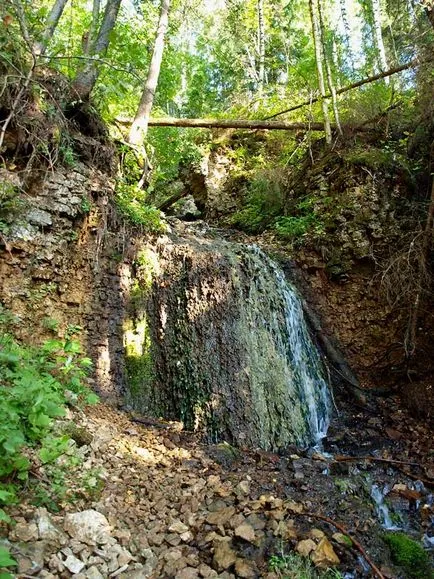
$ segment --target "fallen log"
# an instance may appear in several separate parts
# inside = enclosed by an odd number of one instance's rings
[[[324,124],[317,122],[312,123],[298,122],[293,123],[281,121],[247,120],[212,119],[162,118],[155,118],[149,120],[148,126],[196,128],[222,128],[227,129],[274,130],[303,131],[324,131]],[[342,130],[350,132],[354,131],[361,132],[369,132],[373,130],[365,126],[347,125],[343,125]],[[337,130],[336,125],[332,125],[332,130]]]
[[[364,85],[370,83],[383,79],[408,69],[413,68],[423,62],[417,59],[415,59],[406,64],[398,66],[388,70],[366,78],[336,90],[336,94],[342,94],[349,91]],[[306,100],[285,110],[278,112],[265,118],[264,120],[269,120],[286,113],[294,111],[319,101],[320,97],[315,97]],[[324,98],[330,98],[333,94],[327,93]]]

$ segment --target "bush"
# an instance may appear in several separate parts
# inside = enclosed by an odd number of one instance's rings
[[[139,226],[143,227],[146,232],[156,233],[163,232],[166,228],[163,220],[161,211],[151,206],[146,204],[146,193],[136,186],[130,185],[121,180],[118,184],[116,194],[116,203],[118,208],[124,217],[133,224]]]
[[[5,313],[1,311],[0,328],[3,332],[0,336],[0,433],[0,506],[16,502],[17,480],[26,480],[30,469],[32,452],[38,451],[38,460],[43,463],[51,462],[63,453],[69,442],[69,437],[57,436],[54,432],[54,419],[65,415],[65,404],[94,403],[98,399],[82,382],[91,364],[91,359],[82,356],[80,344],[71,337],[72,331],[62,340],[49,340],[39,347],[20,345],[5,329],[8,319]],[[5,513],[0,508],[0,519],[5,517]]]

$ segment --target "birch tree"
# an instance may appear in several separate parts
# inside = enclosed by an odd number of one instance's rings
[[[340,134],[342,135],[342,128],[340,122],[337,99],[337,95],[335,85],[333,79],[332,72],[328,58],[326,47],[325,28],[322,6],[322,0],[318,0],[318,11],[320,30],[321,42],[323,58],[326,72],[327,83],[329,91],[331,96],[333,111],[337,127]]]
[[[263,92],[265,81],[265,26],[264,17],[263,0],[258,0],[257,8],[258,10],[258,45],[259,59],[258,82],[258,92],[261,97]]]
[[[159,21],[155,40],[153,53],[145,85],[137,111],[128,136],[128,142],[133,145],[138,146],[142,144],[146,136],[148,127],[148,123],[153,104],[159,77],[165,42],[165,37],[168,27],[168,20],[170,4],[170,0],[162,0]]]
[[[81,100],[87,99],[92,91],[99,76],[100,70],[100,64],[99,60],[106,55],[110,40],[110,34],[115,26],[121,3],[121,0],[107,0],[103,18],[94,42],[90,49],[89,54],[90,58],[87,61],[83,69],[79,71],[74,80],[72,86],[75,93]]]
[[[381,73],[389,69],[388,65],[383,37],[382,33],[381,16],[381,9],[380,0],[372,0],[373,28],[375,43],[378,53],[378,59],[380,71]],[[385,83],[389,85],[389,78],[385,78]]]
[[[328,103],[326,98],[326,93],[322,61],[321,38],[320,28],[318,19],[317,10],[315,9],[314,0],[309,0],[309,6],[312,29],[315,53],[315,58],[316,62],[318,83],[321,97],[321,103],[324,120],[324,127],[327,145],[332,143],[332,138],[328,107]]]
[[[56,0],[49,13],[45,21],[44,26],[44,30],[39,40],[35,42],[34,47],[34,51],[36,55],[44,55],[48,45],[52,37],[62,15],[68,0]]]

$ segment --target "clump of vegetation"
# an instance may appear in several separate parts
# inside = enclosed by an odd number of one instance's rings
[[[407,577],[417,579],[433,579],[434,575],[430,563],[429,556],[420,544],[409,537],[405,533],[389,533],[385,534],[384,539],[390,548],[392,559],[395,563],[404,569]]]
[[[131,185],[121,180],[118,184],[116,194],[116,204],[122,215],[133,224],[142,227],[146,232],[157,233],[165,231],[165,225],[163,220],[161,211],[146,203],[146,193],[141,189],[135,185]]]
[[[23,208],[23,201],[19,195],[18,188],[8,181],[0,181],[0,233],[4,233],[7,234],[11,225]]]
[[[341,573],[335,569],[330,569],[322,570],[316,569],[312,562],[307,558],[295,553],[285,554],[273,555],[270,559],[269,564],[270,570],[277,574],[279,578],[286,579],[342,579]]]
[[[1,310],[0,321],[0,408],[0,415],[2,419],[0,423],[0,507],[16,502],[20,481],[26,481],[34,462],[43,465],[52,463],[68,450],[71,440],[69,436],[57,431],[55,419],[64,416],[66,405],[74,405],[98,402],[98,398],[84,385],[84,379],[93,362],[83,355],[80,344],[73,337],[78,328],[71,326],[63,339],[48,340],[40,346],[29,346],[18,343],[10,332],[11,315]],[[0,508],[0,519],[7,520],[5,512]]]

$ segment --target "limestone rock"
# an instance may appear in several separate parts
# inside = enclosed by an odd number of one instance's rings
[[[180,572],[176,574],[175,579],[198,579],[200,576],[198,570],[194,568],[190,567],[185,567],[185,568],[180,571]]]
[[[46,508],[38,508],[36,515],[36,522],[40,539],[48,541],[53,544],[60,546],[65,545],[67,541],[67,537],[64,532],[57,527],[53,522]],[[80,540],[80,537],[77,538]]]
[[[256,538],[255,531],[252,526],[246,523],[241,524],[243,525],[238,526],[235,530],[235,535],[250,543],[254,543]]]
[[[224,526],[232,517],[235,513],[235,508],[231,506],[225,507],[221,509],[214,512],[209,513],[206,519],[206,522],[211,525]]]
[[[189,527],[180,521],[176,519],[169,527],[169,531],[173,533],[177,533],[181,535],[186,532],[189,531]]]
[[[237,577],[246,578],[248,579],[256,577],[256,573],[254,567],[252,563],[242,558],[237,558],[235,565],[235,569]]]
[[[337,532],[332,535],[333,539],[339,544],[346,547],[351,547],[353,543],[351,539],[351,538],[344,534]]]
[[[93,566],[86,570],[85,575],[86,579],[104,579],[103,575],[100,572],[96,566]]]
[[[237,558],[236,553],[232,550],[227,541],[222,541],[217,543],[214,550],[214,554],[213,561],[218,571],[224,571],[228,569],[236,562]]]
[[[64,562],[64,566],[73,574],[81,572],[85,566],[85,564],[79,559],[73,555],[68,555],[68,556]]]
[[[13,535],[19,541],[28,542],[33,541],[38,539],[38,531],[37,527],[35,523],[19,522],[15,526]]]
[[[317,547],[316,543],[311,539],[306,539],[298,542],[297,546],[296,544],[296,549],[299,554],[306,557],[310,555],[310,553],[316,549]]]
[[[311,559],[314,564],[318,567],[323,568],[332,567],[330,566],[338,565],[340,561],[328,539],[324,537],[320,542],[313,553],[311,555]]]
[[[110,530],[110,526],[105,516],[94,510],[88,510],[80,512],[67,514],[65,518],[64,527],[71,537],[75,538],[89,545],[102,544],[106,544],[111,537]]]

